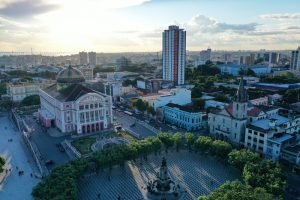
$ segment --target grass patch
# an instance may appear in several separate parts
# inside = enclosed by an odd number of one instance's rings
[[[91,147],[92,144],[96,142],[96,137],[86,137],[82,138],[72,141],[72,144],[82,155],[87,154],[91,152],[92,152]]]
[[[92,152],[91,147],[92,144],[96,142],[96,140],[100,135],[100,138],[107,138],[120,137],[126,139],[130,142],[135,140],[137,139],[129,134],[130,133],[125,132],[121,132],[117,133],[113,132],[105,132],[107,133],[96,134],[98,135],[93,135],[76,139],[71,142],[72,145],[83,155],[87,154]]]

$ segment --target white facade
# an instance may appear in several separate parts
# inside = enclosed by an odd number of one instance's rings
[[[292,134],[297,133],[300,129],[300,118],[288,118],[278,115],[276,115],[271,117],[264,119],[259,120],[255,122],[249,124],[246,129],[245,138],[245,147],[253,150],[264,155],[267,158],[277,161],[279,158],[282,148],[289,145],[292,142],[293,138]]]
[[[42,82],[28,82],[12,84],[7,84],[7,94],[12,101],[14,102],[18,102],[22,101],[25,97],[33,95],[38,95],[39,93],[39,89],[47,87],[54,83],[54,81],[44,81]]]
[[[168,104],[168,103],[172,103],[180,105],[184,105],[188,104],[192,102],[191,97],[191,91],[187,89],[183,88],[173,88],[175,89],[167,90],[160,90],[158,94],[153,94],[139,97],[143,100],[149,103],[155,110]]]
[[[263,105],[267,106],[268,104],[268,97],[266,96],[267,97],[262,97],[255,99],[250,100],[250,102],[254,105],[258,106],[259,105]]]
[[[112,108],[111,97],[102,94],[96,93],[88,93],[80,97],[76,100],[72,101],[61,101],[53,97],[43,90],[40,90],[41,107],[39,111],[41,123],[47,127],[56,126],[61,132],[66,133],[72,133],[74,132],[78,134],[90,133],[107,129],[112,122]]]
[[[93,67],[89,66],[80,66],[79,69],[82,73],[84,76],[85,80],[92,80],[94,76],[93,73]]]
[[[207,116],[206,112],[184,109],[184,107],[173,104],[167,104],[167,105],[163,107],[164,113],[164,120],[167,122],[190,131],[202,129],[206,126],[206,122],[205,117]]]
[[[298,49],[294,51],[292,51],[291,62],[290,66],[291,70],[300,70],[300,47],[298,47]]]
[[[186,50],[186,33],[183,29],[179,29],[179,27],[177,26],[169,26],[169,29],[164,31],[163,34],[163,79],[166,80],[172,81],[177,85],[179,85],[184,84],[185,80],[185,72]]]

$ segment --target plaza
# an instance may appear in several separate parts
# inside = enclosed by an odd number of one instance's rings
[[[33,199],[31,195],[32,188],[40,182],[40,179],[35,178],[33,176],[39,172],[34,161],[32,157],[20,136],[20,134],[15,126],[9,119],[6,115],[4,116],[0,116],[0,155],[5,157],[7,163],[6,167],[11,170],[2,184],[0,184],[0,199],[9,200],[9,199],[16,200],[29,200]],[[24,171],[24,175],[19,176],[18,171]],[[7,141],[12,139],[12,142]],[[31,172],[33,175],[31,178]]]
[[[213,157],[201,155],[200,153],[193,153],[183,150],[176,153],[174,149],[172,153],[170,150],[167,154],[163,153],[160,155],[149,155],[147,161],[136,158],[136,161],[130,161],[126,163],[124,167],[116,166],[109,173],[109,169],[105,169],[98,174],[88,174],[83,178],[79,180],[78,187],[78,198],[81,200],[88,200],[97,199],[99,194],[101,199],[117,199],[120,195],[121,199],[131,200],[146,199],[146,186],[149,180],[153,180],[155,178],[161,163],[162,156],[166,157],[168,165],[170,176],[180,184],[186,191],[186,193],[183,199],[189,200],[195,199],[200,196],[208,194],[225,182],[240,179],[240,175],[239,171],[223,164],[219,162]]]

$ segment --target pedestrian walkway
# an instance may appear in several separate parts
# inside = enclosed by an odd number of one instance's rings
[[[17,129],[11,122],[7,117],[0,117],[0,154],[7,159],[7,168],[11,169],[11,173],[7,177],[5,181],[0,185],[0,199],[6,200],[32,200],[31,192],[33,187],[41,180],[34,178],[34,174],[38,173],[38,170],[31,155],[27,149]],[[20,170],[24,172],[23,175],[19,175]]]
[[[170,174],[173,179],[178,181],[181,186],[185,189],[187,193],[183,199],[188,200],[196,199],[199,196],[208,194],[228,180],[229,181],[241,178],[240,177],[240,173],[236,170],[228,166],[225,166],[217,161],[213,158],[194,153],[190,153],[186,151],[180,151],[179,153],[175,152],[170,152],[166,155],[152,155],[148,157],[148,161],[138,159],[134,162],[128,162],[123,168],[115,165],[110,174],[108,169],[104,170],[98,175],[91,175],[79,181],[79,200],[90,200],[99,199],[98,196],[100,193],[100,199],[117,199],[117,197],[121,195],[121,199],[132,200],[145,199],[145,195],[147,182],[155,177],[159,168],[162,156],[166,157]]]

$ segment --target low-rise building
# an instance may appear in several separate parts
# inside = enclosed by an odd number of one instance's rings
[[[288,162],[293,165],[295,165],[295,168],[299,170],[300,172],[300,143],[293,145],[283,148],[280,155],[280,159]]]
[[[300,117],[292,117],[290,118],[279,115],[273,115],[273,116],[266,118],[258,120],[247,125],[245,136],[245,147],[249,148],[263,155],[268,158],[275,160],[278,160],[282,148],[289,145],[293,142],[294,138],[294,134],[298,133],[300,129]]]
[[[93,67],[91,66],[80,66],[79,69],[82,73],[86,81],[87,80],[92,80],[94,78],[93,71]]]
[[[268,97],[266,96],[264,97],[262,97],[250,100],[250,101],[252,104],[257,106],[262,105],[267,106],[269,104],[268,101]]]
[[[207,124],[207,115],[205,111],[201,111],[190,106],[183,106],[171,103],[168,103],[167,105],[163,107],[164,111],[164,118],[165,122],[172,124],[178,127],[183,128],[189,131],[197,130],[205,128]]]
[[[192,102],[191,97],[191,90],[189,90],[185,88],[174,88],[172,89],[167,89],[159,90],[159,92],[158,93],[145,95],[140,97],[143,101],[145,101],[156,110],[157,108],[162,107],[168,104],[168,103],[172,103],[180,105],[184,105],[188,104]]]
[[[7,84],[7,95],[9,99],[10,99],[14,102],[18,102],[22,101],[25,97],[33,95],[38,95],[39,93],[39,89],[45,88],[53,84],[55,82],[51,80],[42,80],[44,81],[26,82],[20,82]]]

